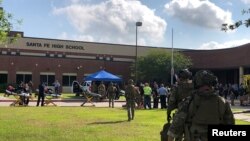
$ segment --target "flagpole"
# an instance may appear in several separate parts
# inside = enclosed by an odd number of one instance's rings
[[[173,27],[172,29],[172,44],[171,57],[171,87],[173,84],[174,71],[173,60],[174,62],[173,58],[174,60],[173,55],[174,50],[173,47]]]

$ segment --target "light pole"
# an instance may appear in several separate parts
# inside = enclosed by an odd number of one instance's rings
[[[138,49],[137,44],[137,28],[140,26],[142,26],[142,22],[136,22],[136,48],[135,57],[136,55],[135,60],[135,83],[137,83],[137,47]]]

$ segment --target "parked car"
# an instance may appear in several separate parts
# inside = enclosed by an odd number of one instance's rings
[[[72,88],[71,92],[76,94],[76,96],[78,96],[82,93],[88,91],[86,92],[91,92],[91,86],[92,82],[90,81],[85,81],[80,84],[78,81],[74,81],[72,82],[72,86],[71,90]]]

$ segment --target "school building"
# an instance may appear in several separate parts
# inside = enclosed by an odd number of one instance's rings
[[[31,79],[34,84],[34,87],[37,87],[41,81],[46,82],[50,87],[55,80],[58,80],[62,86],[62,92],[71,92],[71,85],[72,81],[76,80],[81,82],[84,77],[101,69],[105,69],[107,71],[117,75],[125,80],[125,81],[132,77],[134,73],[133,67],[132,67],[135,61],[136,53],[136,49],[135,45],[127,45],[102,43],[88,42],[64,40],[29,37],[25,37],[22,32],[19,33],[23,36],[12,44],[4,45],[0,45],[0,84],[9,83],[14,83],[27,82]],[[208,69],[213,71],[219,78],[222,83],[238,83],[242,81],[242,75],[250,73],[250,56],[248,55],[250,52],[250,43],[242,46],[227,49],[211,50],[197,50],[175,49],[183,53],[191,58],[193,63],[191,70],[194,71],[201,69]],[[142,56],[153,50],[164,50],[171,51],[171,48],[161,47],[137,46],[137,55]]]

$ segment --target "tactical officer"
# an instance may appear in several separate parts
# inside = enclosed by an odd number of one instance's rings
[[[111,107],[111,102],[112,104],[112,108],[114,108],[114,101],[115,95],[117,90],[115,86],[114,87],[112,82],[111,81],[107,90],[108,97],[109,99],[109,107]]]
[[[105,95],[106,91],[106,88],[103,82],[103,80],[100,85],[98,87],[98,94],[100,94],[102,99],[105,99],[106,97],[106,93]]]
[[[186,141],[197,141],[195,140],[203,141],[207,141],[208,125],[216,125],[220,124],[222,125],[231,124],[235,124],[235,120],[231,111],[229,103],[222,97],[218,96],[213,88],[217,82],[217,78],[210,72],[206,70],[202,70],[197,72],[194,78],[194,82],[195,90],[192,95],[187,97],[184,101],[179,104],[178,110],[173,119],[173,121],[168,131],[168,141],[173,141],[177,137],[178,137],[184,133]],[[184,125],[184,131],[182,130]]]
[[[128,85],[125,90],[125,94],[126,102],[127,109],[128,121],[130,121],[134,119],[135,102],[136,90],[136,89],[133,84],[133,80],[131,79],[128,80]]]
[[[168,120],[170,120],[171,116],[170,118],[171,111],[177,108],[178,108],[179,103],[185,98],[191,95],[192,92],[194,88],[193,84],[190,80],[192,74],[188,69],[184,69],[179,71],[178,76],[179,78],[177,80],[178,82],[176,87],[173,87],[173,90],[168,101],[168,105],[167,112]]]

